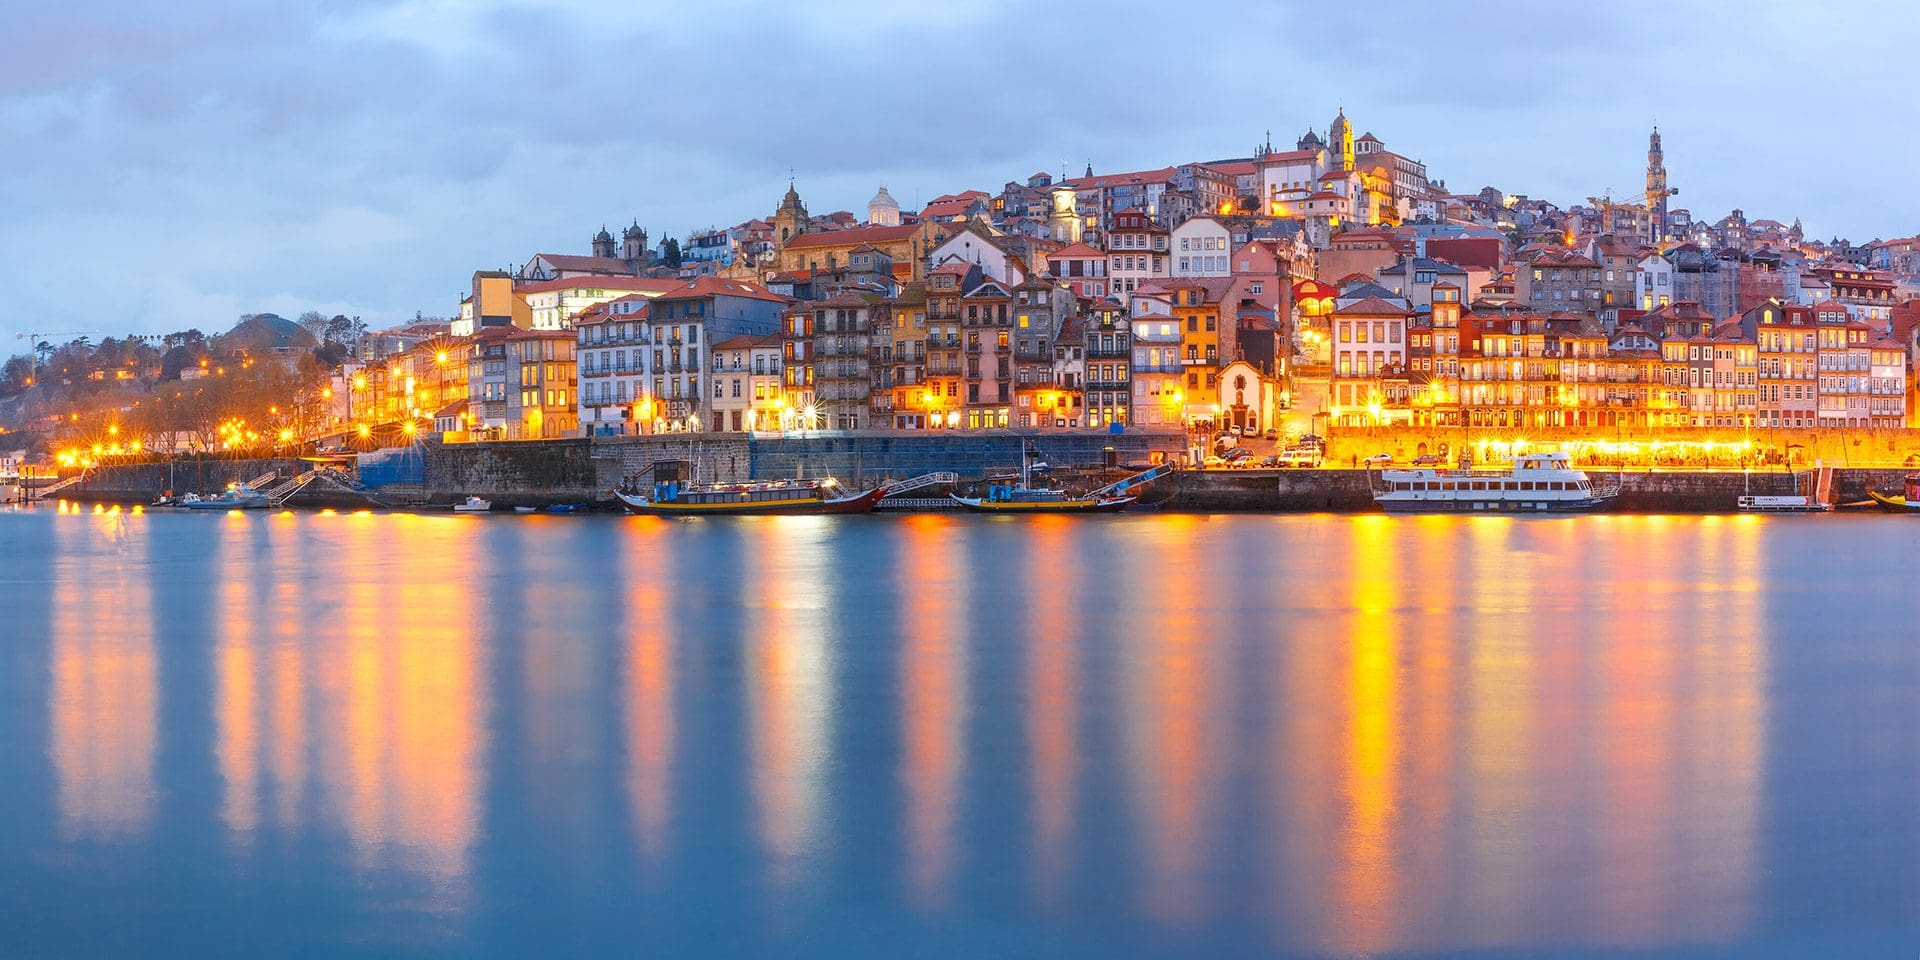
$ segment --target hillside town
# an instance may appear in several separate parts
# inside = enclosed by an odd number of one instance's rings
[[[356,318],[252,316],[230,335],[38,343],[0,376],[0,423],[72,462],[117,455],[273,447],[368,450],[434,436],[447,443],[690,433],[1159,430],[1288,437],[1388,428],[1646,437],[1703,431],[1888,430],[1910,425],[1920,341],[1920,236],[1862,242],[1808,237],[1798,220],[1699,215],[1677,204],[1657,128],[1648,135],[1644,191],[1564,204],[1492,188],[1457,193],[1422,162],[1355,124],[1341,109],[1326,127],[1276,147],[1270,134],[1245,155],[1122,172],[1034,173],[992,189],[956,189],[909,210],[880,184],[863,212],[811,213],[796,179],[763,215],[653,244],[636,219],[617,236],[603,227],[577,252],[537,252],[510,269],[476,270],[447,316],[370,330]],[[224,385],[259,365],[281,371],[264,389]]]

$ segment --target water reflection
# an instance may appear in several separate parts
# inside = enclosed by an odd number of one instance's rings
[[[319,582],[337,584],[342,602],[314,627],[323,638],[315,694],[322,762],[327,765],[331,805],[344,820],[361,867],[413,870],[446,883],[464,878],[477,823],[486,704],[482,697],[487,655],[474,636],[477,527],[436,518],[354,516],[330,518],[345,530],[312,573]]]
[[[1043,902],[1057,899],[1073,853],[1070,846],[1077,787],[1078,648],[1082,637],[1081,624],[1075,621],[1072,604],[1082,598],[1081,564],[1070,560],[1074,523],[1069,517],[1034,517],[1024,581],[1033,588],[1029,596],[1027,727],[1032,784],[1033,880]]]
[[[617,568],[625,577],[626,592],[621,609],[625,619],[618,632],[626,649],[626,693],[624,702],[627,755],[627,795],[629,799],[631,824],[641,855],[651,862],[658,862],[667,850],[675,744],[675,699],[674,640],[665,615],[669,569],[666,544],[670,526],[669,521],[636,517],[624,521],[620,531]]]
[[[1793,856],[1763,833],[1785,784],[1768,728],[1810,721],[1806,699],[1769,700],[1783,624],[1807,624],[1818,592],[1787,593],[1762,562],[1794,527],[1755,518],[1208,518],[1173,516],[980,522],[961,518],[469,522],[406,516],[138,517],[86,513],[44,516],[54,579],[41,676],[0,676],[0,692],[48,710],[52,784],[0,789],[47,792],[61,856],[21,859],[0,845],[0,868],[43,880],[98,839],[129,847],[208,829],[220,857],[192,862],[222,891],[258,884],[325,896],[359,936],[429,914],[496,915],[485,929],[568,930],[608,942],[632,931],[561,896],[593,890],[667,932],[665,953],[699,952],[716,926],[830,944],[863,930],[990,955],[971,925],[929,920],[999,916],[1012,936],[1060,939],[1061,952],[1124,954],[1145,935],[1178,948],[1203,939],[1316,955],[1746,946],[1767,932],[1769,875]],[[155,615],[177,597],[206,598],[205,621]],[[1888,778],[1863,806],[1911,796],[1911,785]],[[783,912],[778,927],[759,911],[770,900],[807,906]]]
[[[1134,618],[1127,641],[1126,700],[1132,754],[1130,768],[1135,798],[1144,822],[1145,877],[1142,892],[1146,911],[1162,920],[1186,923],[1199,919],[1205,909],[1202,869],[1209,850],[1208,827],[1217,772],[1212,765],[1216,751],[1224,749],[1213,716],[1232,709],[1231,688],[1216,675],[1217,653],[1204,625],[1212,603],[1207,592],[1177,572],[1192,571],[1204,578],[1211,560],[1201,548],[1200,518],[1163,517],[1157,547],[1145,556],[1132,583],[1159,583],[1148,615]]]
[[[937,906],[947,902],[954,863],[957,790],[964,768],[963,702],[967,669],[963,619],[971,570],[966,558],[970,527],[945,516],[923,515],[903,519],[901,556],[908,559],[896,569],[905,621],[901,626],[900,684],[906,789],[906,870],[910,894],[917,906]]]
[[[810,517],[777,517],[757,522],[754,527],[771,527],[768,546],[750,551],[742,580],[742,598],[749,619],[742,639],[746,644],[746,678],[753,758],[751,776],[760,841],[767,854],[773,882],[788,886],[802,877],[802,860],[814,856],[833,747],[833,650],[826,623],[833,577],[823,584],[804,575],[832,568],[822,542],[831,521]]]
[[[61,832],[68,837],[133,840],[148,829],[153,813],[153,778],[158,702],[149,570],[149,543],[132,519],[102,510],[90,516],[61,517],[53,526],[54,579],[52,633],[51,749],[58,790]]]

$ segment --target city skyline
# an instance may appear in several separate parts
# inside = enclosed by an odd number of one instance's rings
[[[1849,90],[1845,70],[1867,70],[1905,31],[1858,34],[1784,4],[1747,7],[1738,21],[1660,7],[1664,30],[1649,32],[1643,17],[1556,11],[1555,23],[1517,23],[1527,8],[1503,3],[1467,16],[1407,4],[1375,18],[1390,29],[1329,36],[1307,6],[1234,6],[1196,31],[1196,57],[1147,48],[1141,27],[1158,13],[1092,7],[1054,19],[1075,25],[1066,38],[1008,4],[933,12],[885,5],[824,11],[735,6],[638,12],[546,3],[370,4],[324,13],[207,6],[181,17],[81,4],[16,20],[26,54],[0,70],[0,133],[13,173],[0,188],[0,251],[36,268],[0,333],[12,353],[22,332],[221,330],[246,311],[356,313],[375,325],[452,312],[473,267],[515,264],[536,251],[584,252],[593,231],[637,220],[659,240],[771,213],[791,171],[813,210],[858,210],[882,182],[910,209],[941,193],[997,187],[1038,170],[1115,172],[1244,155],[1264,136],[1284,145],[1343,106],[1359,132],[1373,132],[1463,193],[1488,185],[1570,206],[1590,195],[1637,193],[1648,128],[1661,125],[1677,205],[1714,219],[1739,206],[1751,217],[1803,218],[1809,237],[1888,238],[1914,232],[1913,206],[1834,173],[1846,155],[1897,169],[1920,153],[1901,108]],[[757,61],[705,63],[716,50],[766,50]],[[968,51],[928,71],[915,51]],[[1242,50],[1207,46],[1213,36],[1265,38]],[[56,253],[107,248],[110,263]],[[1801,134],[1798,116],[1836,133]],[[1483,69],[1489,48],[1513,66]]]

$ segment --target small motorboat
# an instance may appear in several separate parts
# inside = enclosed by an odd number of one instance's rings
[[[178,505],[191,510],[222,510],[264,509],[271,506],[271,499],[264,493],[247,483],[233,483],[226,490],[212,497],[202,498],[189,494],[181,499]]]
[[[560,514],[582,513],[588,511],[588,505],[584,504],[553,504],[548,507],[548,512]]]
[[[515,506],[513,509],[516,514],[529,514],[537,512],[537,508],[532,506]]]
[[[461,503],[453,506],[453,512],[472,513],[485,513],[491,511],[492,505],[490,501],[479,497],[470,495]]]
[[[1869,489],[1868,493],[1872,500],[1884,510],[1895,513],[1920,513],[1920,474],[1909,474],[1904,479],[1900,494],[1884,493]]]

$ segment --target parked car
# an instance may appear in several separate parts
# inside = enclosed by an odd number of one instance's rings
[[[1321,466],[1325,459],[1319,450],[1311,448],[1294,447],[1284,451],[1277,456],[1278,465],[1284,467],[1295,467],[1312,468]]]
[[[1441,461],[1439,456],[1432,454],[1424,454],[1414,458],[1411,462],[1415,466],[1433,466],[1438,465]]]
[[[1281,461],[1279,455],[1270,455],[1259,461],[1259,466],[1263,468],[1275,468],[1281,466]]]
[[[1384,466],[1392,463],[1394,458],[1388,453],[1383,452],[1364,458],[1363,463],[1372,466]]]
[[[1251,452],[1243,447],[1235,447],[1226,451],[1222,454],[1222,458],[1231,462],[1251,458]]]
[[[1297,447],[1319,449],[1323,454],[1327,446],[1325,440],[1317,435],[1309,434],[1300,437],[1293,446]]]
[[[1278,431],[1274,428],[1267,428],[1263,434],[1264,439],[1271,441],[1275,441],[1279,438]]]

